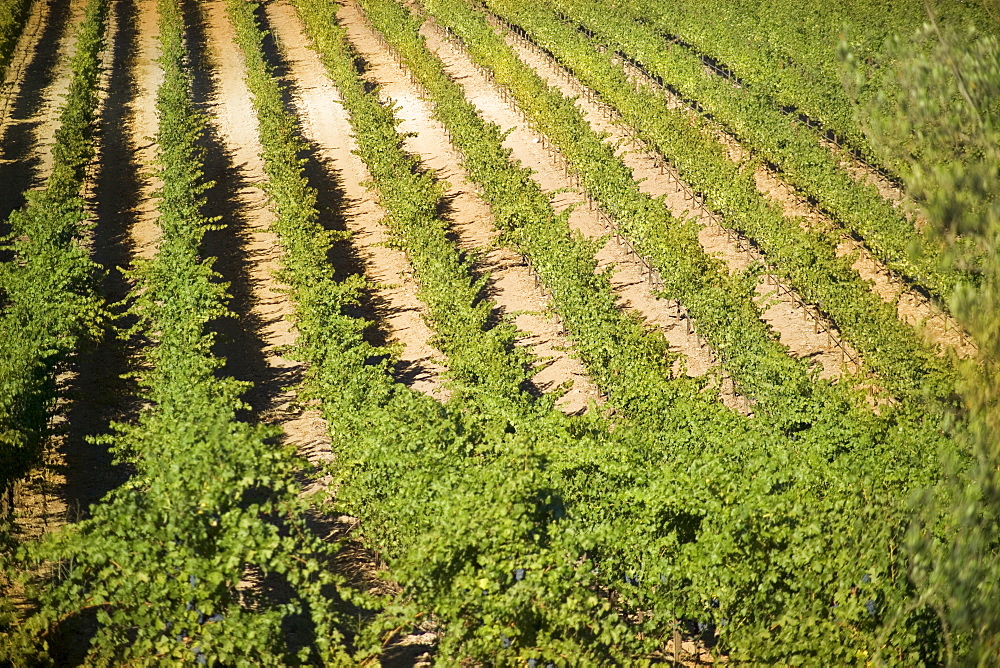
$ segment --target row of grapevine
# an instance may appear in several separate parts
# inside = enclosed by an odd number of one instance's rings
[[[820,143],[811,129],[790,120],[754,89],[734,87],[730,82],[707,71],[696,55],[676,44],[666,44],[650,27],[636,24],[627,14],[608,16],[603,5],[585,0],[553,0],[548,4],[570,18],[571,28],[584,27],[613,49],[624,54],[685,98],[691,100],[762,158],[780,168],[783,178],[815,202],[839,224],[862,238],[874,255],[899,274],[941,298],[948,298],[959,283],[970,276],[943,269],[940,250],[934,241],[916,231],[913,223],[881,196],[875,186],[860,182],[841,169],[836,156]]]
[[[24,27],[28,14],[28,9],[31,4],[31,0],[0,0],[0,82],[4,81],[4,76],[13,54],[14,49]]]
[[[366,538],[390,564],[392,577],[406,587],[357,642],[361,652],[373,652],[398,629],[429,615],[444,631],[437,650],[441,658],[471,656],[487,659],[564,655],[602,660],[612,656],[612,633],[622,634],[628,623],[614,614],[594,624],[593,586],[598,577],[588,566],[577,563],[584,550],[564,521],[565,510],[555,490],[557,474],[547,471],[545,450],[575,449],[607,432],[602,425],[574,424],[544,401],[535,402],[535,409],[510,410],[499,397],[491,407],[482,395],[462,393],[444,405],[393,382],[385,354],[363,342],[358,324],[342,313],[344,304],[297,275],[296,264],[285,263],[299,303],[300,352],[310,365],[308,387],[322,402],[337,454],[337,508],[360,514]],[[362,154],[378,154],[379,143],[386,152],[399,151],[394,118],[383,113],[366,114],[377,101],[375,92],[367,92],[355,69],[355,59],[336,20],[336,4],[322,0],[296,3],[350,114],[359,141],[370,142]],[[318,266],[326,255],[316,251],[312,262],[301,266]]]
[[[4,644],[16,664],[45,660],[49,639],[65,624],[92,613],[97,621],[86,662],[104,665],[154,661],[168,663],[286,665],[290,662],[333,663],[344,659],[339,630],[345,624],[337,609],[337,586],[326,565],[332,551],[305,526],[293,454],[275,445],[275,429],[237,421],[246,384],[217,375],[224,362],[213,355],[210,323],[227,314],[225,288],[211,268],[212,258],[200,259],[201,238],[215,223],[200,214],[206,184],[202,174],[203,155],[199,145],[205,122],[189,98],[190,80],[182,35],[184,26],[177,0],[159,1],[163,80],[157,94],[160,195],[158,222],[162,232],[156,255],[129,273],[135,281],[131,310],[138,322],[133,333],[149,340],[140,377],[145,407],[136,423],[115,425],[116,435],[107,438],[120,458],[133,464],[136,476],[93,508],[92,517],[54,534],[22,554],[27,567],[43,573],[42,563],[60,565],[32,591],[41,605]],[[278,598],[268,591],[284,590]]]
[[[671,0],[626,0],[618,4],[619,11],[656,30],[665,38],[676,38],[696,49],[711,66],[721,70],[744,86],[749,86],[794,114],[803,113],[835,133],[843,143],[878,165],[881,157],[873,151],[856,119],[850,96],[845,89],[836,51],[842,41],[858,52],[864,77],[855,92],[863,105],[881,91],[894,92],[898,84],[885,76],[881,51],[887,38],[914,33],[928,18],[924,3],[875,4],[860,2],[834,4],[785,0],[770,3],[715,1],[696,3]],[[988,9],[975,3],[937,3],[930,5],[940,25],[960,28],[967,24],[989,25]]]
[[[93,156],[93,125],[98,102],[99,55],[104,46],[109,0],[90,0],[77,35],[75,55],[69,65],[72,72],[66,101],[61,109],[53,149],[53,169],[44,189],[28,192],[26,205],[9,216],[10,233],[2,242],[13,259],[0,265],[0,278],[4,307],[0,317],[0,485],[6,488],[36,464],[48,429],[49,413],[57,397],[57,370],[67,363],[82,342],[99,339],[107,317],[107,307],[95,292],[97,269],[87,246],[88,216],[82,194],[85,167]]]
[[[702,7],[702,11],[726,15],[724,20],[693,21],[684,2],[669,6],[663,3],[632,0],[625,9],[629,15],[657,30],[666,39],[675,39],[697,52],[710,68],[745,87],[752,86],[756,92],[765,94],[775,107],[785,107],[788,113],[803,114],[834,133],[839,140],[867,159],[878,164],[878,159],[856,122],[840,79],[829,66],[834,59],[836,44],[834,40],[823,43],[813,39],[807,52],[791,54],[787,45],[796,29],[790,20],[784,29],[774,31],[742,30],[744,26],[760,17],[747,15],[747,7],[736,9],[731,5]],[[821,16],[825,23],[833,16]]]
[[[436,660],[497,665],[607,665],[662,660],[670,637],[696,621],[731,659],[770,663],[859,662],[876,650],[899,665],[940,662],[934,612],[908,599],[907,564],[897,548],[912,515],[906,493],[938,480],[938,453],[955,453],[934,411],[920,412],[913,401],[875,415],[848,386],[814,382],[806,363],[790,359],[761,324],[750,296],[755,271],[730,278],[699,249],[693,225],[672,219],[659,203],[641,195],[627,170],[566,99],[546,87],[463,0],[433,0],[430,7],[526,108],[534,124],[566,151],[584,186],[659,270],[665,291],[686,305],[746,391],[757,399],[755,419],[722,408],[706,381],[671,376],[672,358],[662,337],[616,309],[606,274],[594,274],[594,244],[577,237],[502,143],[506,133],[484,122],[417,33],[423,19],[392,0],[360,0],[372,22],[413,72],[492,208],[506,243],[522,252],[545,282],[586,364],[618,412],[568,417],[523,391],[529,368],[508,324],[492,328],[475,265],[458,254],[435,210],[442,189],[404,151],[393,110],[379,103],[338,23],[336,0],[294,0],[341,97],[395,238],[411,258],[458,391],[444,404],[393,381],[391,354],[364,341],[365,321],[353,315],[367,287],[362,277],[337,275],[328,260],[330,245],[347,237],[323,229],[301,156],[305,145],[268,61],[259,3],[226,0],[259,123],[269,193],[283,250],[281,275],[295,303],[296,354],[308,367],[301,400],[319,399],[335,451],[332,514],[350,513],[362,520],[358,532],[385,560],[399,593],[380,597],[359,594],[329,571],[335,548],[316,539],[304,523],[296,459],[275,444],[276,430],[237,421],[245,384],[220,376],[222,361],[212,354],[212,324],[227,314],[225,288],[201,254],[203,233],[217,223],[203,216],[202,116],[190,99],[182,13],[198,3],[159,0],[165,81],[158,94],[162,238],[155,258],[131,272],[134,334],[148,342],[140,372],[142,416],[106,440],[137,469],[135,478],[95,507],[93,517],[18,555],[32,572],[53,574],[31,592],[43,606],[0,645],[0,662],[42,662],[50,639],[78,621],[97,620],[89,663],[347,664],[374,661],[389,641],[417,628],[437,631]]]
[[[389,227],[395,241],[406,253],[419,287],[418,296],[428,306],[429,318],[437,334],[431,342],[448,357],[448,373],[456,390],[463,394],[482,394],[489,401],[510,401],[513,407],[527,400],[526,388],[530,374],[529,360],[523,349],[515,347],[516,330],[510,322],[492,323],[495,305],[484,293],[489,276],[477,276],[471,258],[460,255],[448,237],[448,223],[438,215],[444,189],[431,173],[422,170],[417,159],[405,152],[395,129],[394,110],[380,104],[375,96],[365,95],[356,98],[364,107],[356,115],[367,120],[354,125],[361,156],[372,175],[381,206],[386,210],[385,224]],[[262,71],[256,64],[252,70]]]
[[[756,189],[752,175],[728,159],[723,148],[700,125],[694,124],[680,111],[670,109],[664,99],[653,92],[631,86],[622,71],[611,63],[610,56],[593,50],[585,37],[555,18],[549,10],[497,0],[489,5],[533,36],[619,113],[644,141],[673,164],[690,186],[704,194],[706,206],[724,216],[725,224],[756,241],[776,271],[785,276],[798,293],[831,315],[843,335],[860,351],[865,362],[878,373],[879,379],[897,397],[921,400],[926,387],[932,387],[939,397],[949,394],[953,372],[950,365],[921,344],[915,331],[899,321],[894,308],[872,293],[868,284],[850,267],[851,259],[836,257],[834,240],[802,229],[796,220],[788,219]]]
[[[691,599],[707,601],[705,581],[727,583],[719,588],[728,592],[721,606],[741,610],[744,626],[728,629],[730,641],[745,648],[753,645],[761,656],[789,656],[816,643],[800,634],[806,629],[782,628],[780,632],[768,631],[770,641],[780,635],[789,645],[781,647],[754,635],[755,624],[789,614],[789,608],[796,608],[801,615],[822,626],[823,614],[815,598],[811,603],[779,595],[768,587],[764,596],[758,584],[766,580],[781,588],[833,592],[840,585],[826,568],[843,573],[847,563],[836,564],[842,556],[855,550],[847,545],[818,547],[824,541],[815,535],[796,533],[793,542],[803,541],[780,556],[772,551],[762,563],[750,556],[770,540],[764,536],[789,535],[776,528],[793,526],[807,516],[806,524],[815,528],[826,526],[842,538],[851,535],[857,540],[859,527],[845,520],[844,508],[860,502],[857,512],[863,516],[866,504],[874,503],[885,510],[876,524],[869,526],[865,541],[881,534],[874,542],[885,541],[908,511],[893,492],[876,501],[870,490],[860,491],[868,485],[866,472],[874,461],[881,461],[891,486],[902,485],[904,489],[936,475],[937,461],[932,448],[917,455],[912,444],[934,440],[946,448],[952,448],[936,434],[936,420],[926,420],[918,414],[890,416],[884,421],[859,411],[849,416],[837,415],[836,404],[790,396],[786,405],[800,419],[795,425],[778,416],[773,419],[783,433],[770,435],[794,444],[794,456],[785,445],[776,445],[767,438],[734,435],[723,444],[717,444],[721,433],[706,427],[680,453],[672,453],[673,465],[705,473],[706,486],[691,488],[666,462],[652,474],[659,476],[654,492],[647,497],[639,484],[628,492],[631,499],[641,498],[675,508],[675,518],[701,525],[696,542],[686,545],[685,567],[660,563],[664,552],[644,566],[654,571],[666,567],[673,577],[705,577],[701,587],[681,587],[685,591],[697,594],[686,601],[675,592],[659,592],[676,609],[694,610]],[[460,35],[477,60],[494,65],[493,72],[498,81],[508,74],[498,68],[506,45],[493,39],[486,23],[461,2],[435,0],[426,6],[455,33]],[[636,547],[630,540],[654,542],[659,532],[639,517],[626,511],[614,523],[616,543],[625,551]],[[812,574],[798,573],[795,554],[828,554],[832,557]],[[767,518],[748,531],[756,538],[745,543],[749,507],[763,502]],[[544,87],[531,89],[530,94],[521,96],[511,87],[524,109],[546,96]],[[796,479],[794,509],[785,505],[783,484],[777,480]],[[892,596],[897,599],[906,588],[904,579],[897,579],[890,585],[898,588]],[[633,523],[645,529],[632,537],[622,527]],[[739,583],[750,586],[741,593],[747,598],[729,598],[740,587]],[[568,126],[570,118],[559,115],[555,129]],[[698,446],[718,458],[706,463]],[[751,492],[729,496],[751,482]],[[865,552],[870,557],[884,549],[871,546]],[[740,565],[727,564],[724,554],[730,554]],[[836,600],[850,598],[841,592],[830,597]],[[537,126],[545,122],[544,117],[532,117]],[[689,516],[679,512],[679,507],[691,508]],[[870,629],[876,625],[870,620],[861,626]],[[897,620],[902,627],[915,620]],[[856,626],[853,632],[863,635],[867,632]],[[707,503],[714,511],[703,516]],[[634,565],[638,560],[633,553],[628,561]],[[661,445],[668,438],[661,432],[659,438]],[[837,635],[843,628],[827,631]],[[645,466],[652,465],[646,453]],[[727,468],[737,462],[738,470]],[[605,513],[610,506],[600,505]]]
[[[621,420],[612,432],[587,426],[594,418],[569,421],[551,414],[529,422],[512,421],[501,431],[475,432],[431,419],[440,409],[413,420],[420,399],[403,392],[375,392],[331,375],[319,386],[341,463],[338,505],[361,516],[367,537],[388,559],[393,574],[411,599],[400,625],[430,611],[443,625],[441,656],[489,660],[630,661],[661,648],[678,616],[715,621],[733,653],[755,650],[762,656],[806,656],[820,633],[834,656],[847,657],[877,637],[882,609],[906,594],[891,543],[907,513],[900,494],[936,476],[936,451],[950,446],[927,428],[898,415],[880,419],[860,411],[838,418],[818,401],[802,412],[817,417],[811,429],[789,425],[787,430],[707,408],[712,402],[663,404],[656,431],[640,421]],[[370,18],[413,66],[472,171],[488,193],[502,183],[474,165],[499,150],[499,137],[471,119],[460,125],[461,102],[443,81],[435,82],[432,64],[420,50],[415,25],[382,0],[364,0]],[[349,68],[352,54],[344,48],[332,2],[298,2],[328,66],[334,53]],[[529,220],[517,221],[518,243],[537,233]],[[456,2],[451,27],[476,18]],[[781,617],[807,619],[810,623],[769,629]],[[919,621],[915,614],[895,620],[903,634]],[[886,476],[877,483],[863,473],[873,465]],[[675,399],[686,395],[683,380],[671,383]],[[830,555],[808,570],[802,564],[818,554]],[[852,594],[865,579],[869,600]],[[507,174],[501,162],[489,159],[500,175]],[[902,635],[889,643],[905,647]]]

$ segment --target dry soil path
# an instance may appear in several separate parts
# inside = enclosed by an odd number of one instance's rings
[[[132,97],[129,105],[127,129],[136,160],[141,169],[138,187],[137,217],[131,231],[136,257],[147,259],[153,257],[160,232],[157,222],[156,199],[152,196],[163,184],[155,174],[157,149],[154,139],[159,129],[155,103],[158,89],[163,80],[163,72],[157,61],[160,55],[157,2],[135,0],[135,21],[137,36],[132,57],[132,63],[135,73],[131,82]]]
[[[434,334],[425,321],[426,308],[417,297],[412,270],[401,251],[388,247],[389,231],[381,222],[385,214],[373,193],[361,185],[371,178],[362,160],[354,152],[357,146],[339,92],[326,75],[326,70],[306,34],[305,27],[293,6],[285,0],[266,3],[262,17],[274,40],[277,53],[269,54],[277,72],[282,74],[289,94],[288,105],[298,118],[300,130],[309,148],[305,170],[312,185],[318,189],[321,222],[329,229],[350,231],[349,242],[338,244],[330,255],[336,269],[346,275],[361,271],[376,284],[372,292],[374,311],[364,314],[377,316],[382,328],[375,336],[376,342],[402,344],[398,378],[416,390],[445,401],[450,394],[442,383],[445,366],[437,361],[443,356],[427,342]],[[338,570],[357,586],[381,594],[398,593],[398,588],[378,573],[387,569],[380,559],[358,540],[347,540],[338,554]],[[382,665],[423,665],[420,659],[434,642],[435,634],[426,630],[407,635],[383,649]],[[359,524],[356,518],[342,516],[324,521],[331,534],[345,536]],[[327,445],[325,450],[314,449],[306,455],[317,463],[332,456]],[[316,480],[313,489],[322,488],[328,480]]]
[[[256,116],[245,80],[244,60],[228,17],[224,0],[211,0],[198,5],[203,21],[191,30],[192,47],[202,58],[202,73],[197,75],[195,89],[203,100],[210,131],[207,175],[217,183],[209,195],[210,206],[216,207],[226,228],[206,237],[206,251],[219,258],[216,267],[230,284],[231,305],[236,317],[219,324],[223,340],[217,350],[227,359],[224,374],[255,383],[245,396],[251,407],[251,419],[281,426],[284,440],[314,462],[331,457],[328,427],[316,409],[300,405],[295,391],[304,371],[303,364],[281,355],[281,348],[295,344],[296,332],[291,319],[295,307],[275,273],[281,268],[282,250],[277,236],[269,228],[276,218],[262,186],[266,179]]]

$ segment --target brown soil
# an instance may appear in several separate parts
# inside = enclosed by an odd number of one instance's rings
[[[155,105],[157,91],[163,79],[163,71],[156,61],[160,57],[159,32],[159,16],[155,2],[136,1],[136,29],[138,33],[133,66],[136,73],[132,84],[133,94],[130,106],[131,122],[129,126],[130,141],[135,151],[135,160],[141,167],[138,202],[138,215],[132,226],[131,232],[136,258],[148,259],[154,256],[160,231],[156,221],[156,211],[157,201],[152,196],[163,185],[154,174],[156,159],[156,146],[154,141],[158,128],[158,120]]]
[[[519,255],[508,249],[496,247],[498,234],[490,208],[476,193],[467,173],[461,166],[462,155],[451,144],[443,125],[433,117],[433,104],[422,99],[405,66],[394,64],[391,54],[364,18],[360,9],[354,2],[347,2],[339,15],[355,48],[367,62],[367,78],[379,84],[382,97],[397,104],[401,132],[414,134],[406,140],[406,149],[421,159],[423,165],[447,184],[446,196],[448,203],[446,218],[456,236],[459,249],[480,254],[475,270],[489,277],[489,291],[499,314],[511,318],[522,333],[518,343],[529,348],[539,371],[532,381],[541,392],[569,383],[572,387],[556,404],[567,413],[582,413],[591,401],[599,401],[599,394],[578,358],[572,355],[572,347],[552,311],[551,300],[535,282]]]
[[[875,186],[881,196],[897,208],[903,207],[905,213],[912,215],[915,207],[912,201],[906,196],[905,192],[870,165],[853,156],[847,151],[828,139],[821,138],[820,142],[834,154],[840,167],[858,181]]]
[[[191,40],[205,47],[205,72],[210,72],[212,80],[198,82],[196,91],[203,86],[210,128],[209,173],[222,197],[209,199],[227,205],[221,212],[226,229],[206,237],[206,249],[220,259],[216,266],[230,284],[231,305],[237,317],[219,325],[226,339],[218,349],[228,359],[224,374],[255,383],[246,396],[256,419],[282,426],[285,440],[306,455],[325,457],[330,453],[328,427],[315,409],[304,409],[296,400],[295,387],[303,374],[302,364],[280,355],[281,348],[295,343],[296,333],[290,319],[295,308],[275,274],[281,267],[281,248],[277,236],[268,230],[275,218],[260,184],[266,180],[255,111],[246,85],[242,53],[236,43],[223,0],[200,3],[204,25],[191,31]]]
[[[443,30],[428,21],[423,28],[428,47],[441,59],[447,72],[464,86],[467,99],[478,108],[484,119],[510,131],[504,143],[515,159],[534,171],[533,178],[547,192],[562,190],[552,196],[553,206],[558,212],[575,205],[568,220],[571,228],[590,238],[606,237],[609,232],[599,213],[591,210],[586,197],[574,188],[570,178],[566,174],[565,163],[561,156],[546,145],[544,137],[532,130],[514,106],[505,103],[500,89],[477,70],[472,60],[457,42],[449,42]],[[689,326],[684,314],[679,312],[674,302],[658,298],[650,287],[642,265],[625,246],[611,237],[595,255],[599,270],[614,266],[611,281],[614,294],[620,306],[635,312],[650,326],[661,330],[673,350],[683,355],[687,373],[692,376],[703,375],[717,363],[709,347]],[[749,403],[744,397],[732,393],[732,382],[724,382],[721,399],[736,411],[749,412]]]
[[[99,114],[95,158],[90,167],[85,187],[87,207],[95,222],[89,241],[93,258],[102,269],[103,279],[97,288],[109,305],[125,301],[131,286],[120,269],[129,264],[132,256],[130,229],[135,223],[139,189],[139,166],[135,159],[135,147],[120,129],[131,124],[129,107],[135,82],[133,58],[140,36],[136,29],[136,0],[124,0],[114,4],[109,15],[108,45],[102,57],[101,106]],[[68,387],[67,433],[62,449],[65,486],[61,491],[71,508],[73,517],[89,516],[89,506],[98,501],[109,491],[123,483],[127,472],[124,467],[115,467],[106,446],[89,443],[88,438],[109,432],[110,421],[127,419],[135,410],[133,383],[120,377],[130,370],[134,351],[110,330],[96,346],[81,351],[73,366],[74,376]]]
[[[35,112],[41,116],[41,121],[35,131],[36,144],[32,153],[38,155],[39,165],[34,185],[41,185],[51,172],[52,166],[52,151],[55,141],[55,131],[58,127],[59,113],[68,92],[71,77],[70,60],[76,52],[76,31],[83,19],[86,3],[81,0],[71,0],[69,4],[69,14],[67,18],[67,27],[61,35],[56,48],[57,67],[51,84],[44,91],[40,107]]]

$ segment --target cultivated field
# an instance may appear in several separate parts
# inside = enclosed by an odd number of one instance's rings
[[[0,0],[0,477],[3,483],[0,661],[5,665],[256,664],[516,665],[547,666],[728,663],[825,665],[946,663],[968,642],[922,592],[915,535],[947,544],[958,530],[942,505],[917,494],[967,475],[971,454],[955,388],[982,351],[948,301],[983,272],[950,260],[950,248],[903,185],[904,168],[874,143],[855,111],[897,90],[880,55],[887,35],[911,33],[926,19],[924,5],[847,9],[780,1],[759,10],[719,0],[421,0]],[[974,8],[945,8],[942,25],[988,21]],[[838,60],[837,42],[848,18],[853,28]],[[843,84],[848,60],[864,85]]]

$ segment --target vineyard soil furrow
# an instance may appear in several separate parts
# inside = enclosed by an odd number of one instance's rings
[[[882,171],[866,162],[861,160],[848,150],[833,141],[826,138],[821,138],[820,143],[828,148],[834,155],[837,160],[838,167],[858,181],[875,187],[880,196],[902,211],[906,216],[915,220],[919,229],[927,222],[916,208],[915,204],[898,182],[887,177]]]
[[[100,131],[95,141],[95,154],[84,185],[88,211],[94,222],[87,239],[93,260],[101,267],[102,278],[97,287],[101,297],[110,305],[125,300],[131,286],[120,269],[128,266],[132,253],[129,231],[134,223],[138,176],[133,147],[127,141],[128,134],[117,129],[127,126],[134,70],[132,64],[137,37],[135,26],[136,3],[131,0],[119,0],[109,11],[107,44],[102,57],[101,101],[97,121]],[[129,419],[135,412],[133,383],[121,377],[132,369],[133,344],[120,339],[111,331],[96,345],[83,348],[73,361],[69,371],[61,375],[64,397],[56,411],[57,436],[50,447],[47,465],[58,482],[53,492],[66,508],[62,521],[73,522],[89,516],[91,506],[126,480],[126,467],[114,465],[107,445],[91,442],[91,438],[107,432],[111,421]]]
[[[306,41],[294,8],[290,4],[274,2],[246,11],[238,3],[228,2],[229,15],[238,34],[242,28],[244,41],[255,30],[259,30],[260,55],[250,52],[247,41],[242,44],[247,63],[260,63],[271,72],[271,80],[247,79],[258,111],[272,122],[278,117],[295,125],[296,131],[290,135],[261,132],[261,139],[272,151],[264,164],[270,179],[266,187],[274,194],[287,188],[292,190],[273,197],[272,205],[279,217],[283,246],[282,266],[286,276],[294,281],[306,257],[301,254],[306,247],[316,252],[299,236],[310,231],[341,232],[345,230],[342,207],[345,197],[343,186],[335,170],[328,170],[315,145],[304,141],[300,137],[305,121],[299,110],[302,100],[295,97],[293,87],[298,81],[286,39],[301,49]],[[336,455],[331,445],[330,428],[315,400],[304,406],[296,397],[300,385],[286,393],[287,402],[275,411],[286,416],[282,421],[286,439],[312,466],[300,474],[304,483],[303,496],[321,499],[336,494],[329,471]],[[395,594],[399,588],[384,576],[385,567],[377,555],[359,539],[359,520],[348,515],[328,513],[331,506],[318,503],[308,509],[310,530],[327,540],[341,540],[341,546],[332,564],[333,570],[357,588],[375,594]],[[332,263],[330,277],[342,282],[354,280],[365,270],[351,246],[336,236],[326,251],[326,260]],[[280,143],[306,154],[297,177],[287,170],[289,156],[277,151]],[[314,317],[309,305],[302,303],[302,284],[290,286],[289,296],[296,295],[301,299],[296,305],[296,318],[309,321]],[[313,201],[316,205],[311,215],[296,207]],[[401,648],[391,643],[383,649],[386,656]],[[296,349],[300,354],[311,345],[296,341]],[[400,643],[413,646],[401,650],[404,654],[420,644]],[[268,91],[279,94],[281,98],[267,98]],[[252,30],[247,26],[251,17],[256,26]]]
[[[225,374],[254,383],[245,396],[255,420],[271,409],[283,386],[294,383],[301,374],[300,366],[273,353],[274,348],[294,344],[294,335],[289,318],[293,307],[274,273],[280,269],[280,247],[276,235],[268,230],[275,218],[262,185],[266,179],[256,116],[245,81],[246,69],[222,0],[196,3],[203,22],[191,29],[192,49],[203,58],[201,72],[195,73],[195,89],[202,97],[208,120],[209,151],[206,160],[206,176],[216,184],[209,192],[209,211],[221,217],[222,229],[208,232],[202,245],[207,255],[218,257],[215,267],[229,285],[233,316],[217,324],[221,336],[215,351],[226,359]]]
[[[443,357],[430,343],[434,333],[425,321],[426,308],[416,295],[417,290],[412,271],[403,252],[389,245],[389,232],[380,220],[385,215],[372,193],[364,186],[371,178],[363,162],[354,152],[357,146],[351,132],[347,114],[338,100],[339,94],[325,73],[323,65],[309,44],[301,24],[287,6],[279,5],[286,14],[272,26],[283,50],[290,89],[301,124],[303,136],[314,148],[323,165],[342,184],[343,194],[338,197],[343,226],[350,232],[351,254],[360,260],[372,285],[370,292],[370,309],[383,331],[376,342],[401,343],[397,373],[398,379],[417,390],[443,400],[450,395],[442,383]]]
[[[632,170],[641,190],[653,197],[660,197],[672,214],[679,219],[691,216],[703,227],[698,240],[707,253],[723,260],[732,274],[754,262],[754,257],[746,252],[746,241],[729,235],[717,224],[704,206],[686,195],[692,191],[671,168],[660,169],[661,160],[634,146],[632,131],[615,114],[611,120],[586,87],[552,59],[527,46],[523,40],[507,32],[506,40],[517,52],[520,58],[550,85],[569,97],[574,97],[577,106],[595,131],[606,134],[608,142],[617,146],[616,152]],[[844,372],[857,373],[860,368],[850,360],[844,360],[843,347],[853,359],[859,356],[850,344],[845,344],[836,328],[820,327],[811,314],[800,307],[802,300],[794,291],[777,288],[763,275],[756,286],[756,300],[762,311],[762,319],[776,332],[780,341],[794,357],[810,358],[821,370],[820,377],[835,378]]]
[[[163,72],[158,62],[160,51],[157,3],[135,0],[136,12],[136,47],[133,55],[135,72],[132,84],[132,95],[128,127],[129,139],[135,153],[135,159],[141,169],[139,190],[137,197],[137,219],[132,227],[131,234],[136,258],[148,259],[153,256],[160,233],[159,227],[156,223],[156,204],[152,194],[161,188],[162,184],[154,168],[156,160],[156,145],[153,138],[157,131],[157,119],[155,106],[156,92],[163,80]]]
[[[340,16],[354,47],[367,62],[369,79],[379,85],[386,103],[398,105],[401,133],[414,133],[406,139],[406,149],[421,158],[424,167],[431,170],[449,185],[445,195],[448,202],[447,218],[459,249],[477,254],[476,271],[488,276],[488,291],[498,308],[498,316],[511,315],[522,335],[518,343],[528,348],[541,369],[531,380],[539,392],[556,388],[568,382],[573,385],[557,404],[567,413],[583,412],[591,401],[599,401],[599,393],[579,360],[572,355],[573,348],[551,310],[551,300],[535,282],[520,256],[508,249],[496,246],[497,231],[490,208],[476,193],[442,124],[433,118],[430,103],[423,100],[405,67],[391,62],[391,55],[363,19],[358,6],[352,2],[346,2]]]
[[[503,145],[512,151],[513,157],[535,172],[532,177],[544,191],[552,193],[552,203],[557,212],[573,207],[569,220],[570,227],[591,240],[609,236],[609,231],[598,213],[590,209],[586,198],[576,190],[555,150],[542,143],[544,139],[532,129],[510,104],[504,101],[500,90],[474,64],[470,57],[460,48],[446,40],[439,30],[431,29],[429,23],[423,30],[428,46],[442,61],[447,72],[464,86],[468,100],[479,109],[484,119],[510,130]],[[672,301],[658,298],[650,288],[639,261],[629,252],[628,248],[613,238],[608,238],[595,255],[599,270],[614,266],[611,281],[616,299],[622,307],[635,311],[651,326],[661,331],[674,351],[681,353],[685,357],[687,374],[694,376],[704,375],[715,363],[713,353],[688,326]],[[744,398],[733,393],[730,384],[724,383],[722,400],[736,410],[747,411],[750,407]]]
[[[52,377],[52,400],[48,408],[48,423],[40,441],[41,457],[37,466],[13,486],[14,505],[17,509],[14,525],[21,539],[34,540],[86,514],[88,507],[119,482],[121,471],[112,474],[110,457],[105,447],[88,444],[87,436],[102,432],[115,411],[98,402],[92,387],[88,393],[87,385],[105,372],[103,364],[93,364],[108,350],[98,342],[97,346],[87,346],[48,370]],[[81,2],[69,6],[68,20],[62,28],[59,50],[62,68],[44,94],[51,111],[40,115],[39,133],[50,133],[44,145],[47,158],[34,176],[39,182],[33,186],[53,189],[52,167],[56,163],[51,149],[60,141],[54,133],[67,131],[67,96],[73,76],[81,76],[67,65],[76,48],[88,3]],[[75,227],[75,241],[96,261],[109,259],[110,255],[97,252],[105,229],[98,231],[97,204],[94,196],[98,178],[100,151],[96,137],[91,137],[93,152],[75,175],[82,180],[72,182],[71,188],[78,188],[82,200],[78,213],[81,218],[95,221],[93,230],[84,225]],[[110,70],[115,51],[110,45],[116,34],[117,19],[109,13],[105,21],[103,49],[94,53],[98,74],[85,85],[93,85],[96,106],[91,112],[98,124],[108,110],[106,102]],[[103,378],[115,382],[123,367],[116,366]],[[66,170],[68,150],[64,142],[60,167]],[[103,291],[94,298],[104,301],[113,296],[110,291]],[[37,262],[58,261],[54,256],[27,260]],[[20,210],[22,214],[30,207],[47,208],[44,204],[33,203]],[[43,150],[40,143],[33,146],[32,151]],[[116,363],[122,355],[113,353]],[[117,408],[123,405],[111,399]],[[30,86],[26,80],[20,88]]]
[[[283,249],[276,234],[270,228],[276,218],[262,185],[266,179],[256,115],[245,80],[246,70],[224,0],[202,3],[200,9],[205,20],[194,33],[203,37],[212,89],[207,99],[210,141],[217,139],[226,159],[208,158],[208,165],[217,169],[216,188],[231,194],[226,198],[233,207],[221,213],[226,229],[207,236],[208,252],[221,254],[222,273],[234,279],[230,286],[232,297],[231,307],[238,316],[221,327],[230,339],[218,347],[227,358],[226,372],[239,379],[254,383],[245,395],[254,421],[281,427],[280,440],[319,468],[333,458],[328,425],[316,408],[302,404],[297,395],[305,369],[302,362],[291,359],[283,352],[297,344],[297,333],[292,321],[294,310],[286,285],[276,276],[282,267]],[[327,479],[322,476],[308,480],[307,494],[322,491]],[[329,518],[315,517],[330,531]]]

